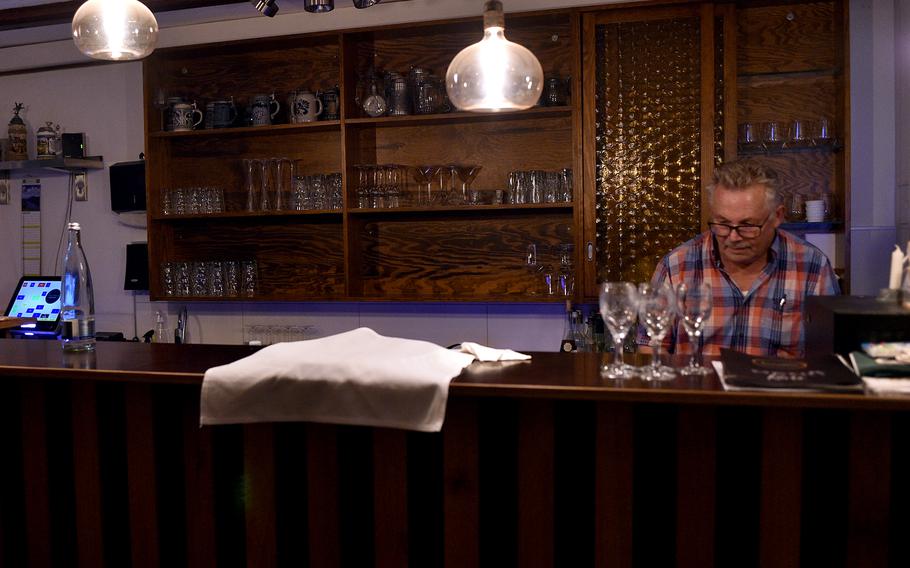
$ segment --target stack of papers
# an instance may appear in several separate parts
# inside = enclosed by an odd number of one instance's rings
[[[910,343],[887,343],[863,344],[864,352],[854,352],[850,354],[850,363],[857,374],[861,376],[866,389],[870,392],[878,394],[910,394]]]

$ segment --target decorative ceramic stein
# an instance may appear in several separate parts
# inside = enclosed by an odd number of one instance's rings
[[[173,105],[171,112],[171,121],[174,131],[190,131],[203,122],[203,113],[196,107],[195,103],[191,104],[187,103],[178,103]],[[197,115],[198,119],[194,120]]]
[[[314,121],[322,114],[323,110],[322,102],[311,92],[306,90],[302,90],[297,92],[294,100],[293,113],[294,123],[302,123]]]
[[[164,129],[166,131],[174,131],[173,116],[173,111],[174,105],[187,102],[183,96],[173,96],[167,98],[165,108],[166,107]]]
[[[270,95],[260,94],[254,96],[251,108],[251,125],[256,126],[270,125],[273,119],[278,113],[280,109],[280,103],[275,99],[274,94]],[[274,105],[274,111],[271,110],[272,105]]]
[[[321,100],[323,108],[322,120],[340,120],[340,90],[337,85],[333,87],[317,93],[317,97]]]
[[[44,126],[39,127],[36,133],[36,157],[39,159],[52,159],[56,157],[58,146],[57,141],[60,128],[58,124],[55,129],[53,122],[47,122]]]
[[[212,128],[226,128],[232,126],[237,117],[236,108],[234,104],[233,97],[228,100],[216,100],[209,104],[212,106],[211,116]]]
[[[27,127],[19,114],[25,105],[17,102],[14,106],[14,115],[9,123],[8,132],[9,145],[7,153],[6,159],[14,161],[19,160],[28,160],[27,147]]]

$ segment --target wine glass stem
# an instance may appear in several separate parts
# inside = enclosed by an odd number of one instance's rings
[[[614,364],[617,368],[622,367],[623,363],[623,341],[624,337],[616,336],[614,339]]]
[[[660,355],[661,341],[654,341],[652,344],[652,360],[651,365],[652,369],[655,373],[659,372],[661,364]]]

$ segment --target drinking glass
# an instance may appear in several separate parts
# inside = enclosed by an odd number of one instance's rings
[[[222,268],[224,279],[224,295],[228,297],[235,297],[239,296],[240,290],[240,267],[238,262],[234,261],[224,261]]]
[[[400,196],[402,192],[402,181],[403,183],[402,166],[395,164],[390,164],[385,167],[386,183],[388,199],[387,206],[393,208],[400,207]]]
[[[161,263],[160,278],[161,287],[165,296],[172,296],[176,295],[176,276],[174,263],[168,262]]]
[[[208,293],[208,277],[206,263],[204,262],[194,262],[191,267],[192,289],[192,296],[205,297]]]
[[[186,201],[186,213],[192,215],[204,213],[204,208],[202,204],[202,195],[201,188],[197,187],[192,187],[187,190]]]
[[[173,189],[171,193],[171,199],[173,210],[175,215],[182,215],[186,213],[186,206],[185,189],[177,187]]]
[[[161,199],[160,208],[161,214],[167,216],[173,214],[173,208],[171,198],[171,193],[169,189],[163,189],[161,192]]]
[[[560,202],[571,202],[573,199],[573,173],[571,168],[564,168],[559,173],[559,189],[557,195],[557,200]]]
[[[672,379],[675,375],[672,368],[661,364],[660,351],[663,340],[671,327],[675,313],[675,298],[672,287],[665,282],[658,287],[654,287],[649,284],[640,284],[638,289],[639,301],[639,317],[649,336],[652,349],[652,360],[650,366],[642,371],[642,378],[655,381]]]
[[[274,207],[277,212],[288,208],[288,201],[295,174],[295,165],[293,161],[287,158],[279,158],[274,161],[276,170],[275,191],[275,202]]]
[[[208,286],[207,293],[208,296],[217,297],[221,297],[225,296],[225,281],[222,263],[218,261],[210,261],[205,263]]]
[[[249,159],[242,160],[245,187],[247,198],[246,211],[251,212],[256,211],[258,203],[257,197],[261,186],[261,176],[262,172],[259,160]]]
[[[257,264],[255,260],[250,260],[241,262],[242,292],[243,296],[248,297],[254,297],[257,292],[257,287],[258,275]]]
[[[638,305],[637,291],[634,284],[627,282],[608,282],[603,284],[600,291],[599,302],[600,313],[614,340],[614,354],[613,361],[608,365],[604,365],[601,370],[602,376],[612,379],[623,379],[635,377],[635,368],[623,362],[623,344],[626,336],[637,317]]]
[[[813,136],[813,143],[817,145],[823,145],[831,143],[834,137],[833,124],[829,118],[823,117],[816,121]]]
[[[806,145],[809,140],[809,134],[806,127],[806,121],[799,119],[794,119],[790,125],[789,140],[788,144],[793,147],[801,147]]]
[[[765,148],[780,148],[784,141],[784,133],[781,124],[777,121],[770,121],[765,124],[764,136],[763,140]]]
[[[474,205],[478,204],[478,195],[470,190],[470,186],[483,167],[476,165],[458,165],[456,170],[458,177],[461,182],[462,202]]]
[[[191,295],[190,264],[189,262],[179,262],[175,264],[176,296],[187,297]]]
[[[745,148],[749,148],[755,145],[758,140],[753,123],[749,122],[739,123],[738,130],[739,130],[738,141],[741,147]]]
[[[538,248],[535,243],[531,243],[527,247],[525,254],[525,269],[530,273],[532,285],[529,291],[529,295],[537,295],[539,290],[541,273],[545,271],[545,267],[539,262],[538,253]],[[547,285],[546,278],[543,285]],[[551,286],[546,287],[551,289]]]
[[[271,195],[274,189],[274,179],[272,175],[272,164],[275,160],[260,160],[260,169],[261,173],[260,178],[260,192],[259,211],[269,211],[272,207]]]
[[[692,345],[692,354],[689,364],[680,371],[685,375],[705,375],[711,371],[701,364],[701,339],[706,322],[711,313],[713,305],[712,287],[706,281],[695,284],[689,284],[683,283],[679,284],[676,290],[677,304],[677,313],[680,319]]]

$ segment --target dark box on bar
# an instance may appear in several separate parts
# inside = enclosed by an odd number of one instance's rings
[[[910,341],[910,310],[904,308],[896,302],[880,302],[870,297],[838,296],[808,296],[805,316],[806,346],[807,356],[818,356],[830,353],[837,353],[845,355],[852,351],[861,349],[861,344],[868,342]]]

